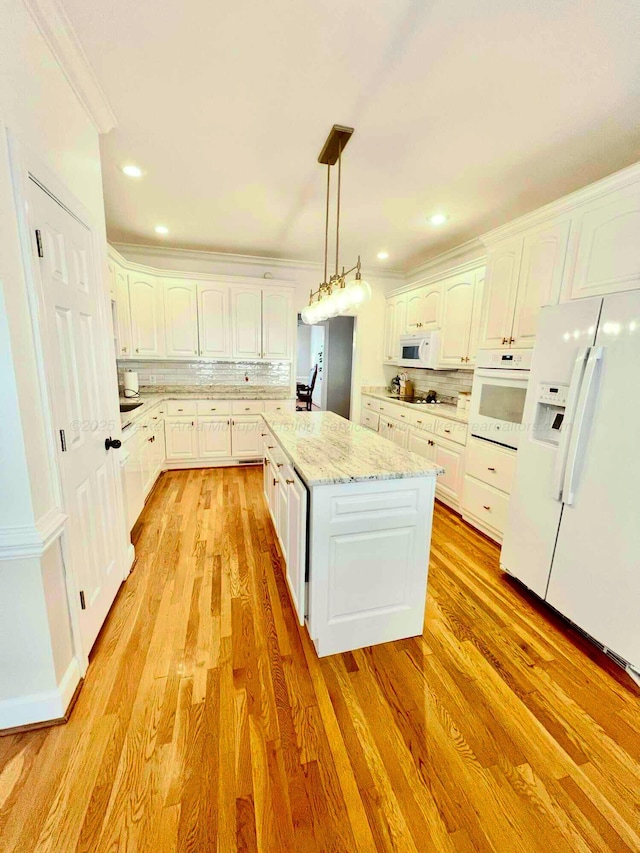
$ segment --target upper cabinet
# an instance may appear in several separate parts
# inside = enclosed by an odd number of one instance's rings
[[[463,367],[468,368],[474,364],[477,346],[480,309],[484,282],[484,268],[468,271],[445,280],[442,284],[443,306],[439,366],[443,368]]]
[[[167,358],[192,358],[199,355],[198,330],[197,286],[194,282],[179,280],[169,280],[165,282],[164,293],[164,303],[166,354]]]
[[[542,306],[555,304],[559,301],[567,251],[571,223],[569,219],[533,229],[523,236],[499,243],[489,249],[487,263],[487,276],[483,309],[480,347],[485,348],[529,348],[534,346],[539,313]]]
[[[401,335],[407,333],[407,294],[403,293],[387,299],[385,313],[384,347],[383,360],[387,362],[394,363],[399,357],[399,340]]]
[[[440,282],[420,287],[416,290],[410,291],[407,295],[406,320],[406,331],[410,333],[439,328],[440,324],[440,305],[442,290]]]
[[[117,340],[116,344],[118,357],[130,357],[132,350],[132,336],[128,272],[114,261],[114,271],[116,335]]]
[[[199,348],[200,356],[212,358],[227,357],[231,355],[231,347],[229,293],[229,288],[225,283],[209,282],[199,282],[197,286],[198,304],[198,316]]]
[[[262,357],[262,289],[258,287],[233,287],[231,295],[232,356],[236,358],[245,358],[254,359]]]
[[[574,217],[576,236],[575,245],[570,272],[570,285],[567,289],[571,299],[607,294],[640,287],[640,183],[636,182],[614,194],[610,193],[595,199],[579,208]]]
[[[139,358],[150,357],[165,357],[165,340],[163,298],[163,281],[153,276],[137,273],[129,273],[129,287],[132,329],[132,355]]]
[[[293,349],[293,336],[294,332],[292,295],[288,289],[264,288],[262,294],[262,357],[266,359],[290,359]]]

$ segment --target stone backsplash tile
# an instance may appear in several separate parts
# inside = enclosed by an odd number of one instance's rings
[[[291,381],[291,362],[275,362],[178,361],[121,360],[117,362],[119,386],[123,385],[123,375],[125,370],[131,370],[138,374],[139,387],[149,389],[158,386],[188,386],[193,387],[223,385],[230,386],[289,388]]]
[[[429,370],[405,368],[399,368],[390,375],[394,376],[401,372],[406,372],[414,386],[414,390],[418,392],[436,391],[438,400],[456,404],[459,392],[470,392],[473,384],[473,372],[464,370],[453,370],[449,371],[441,370]]]

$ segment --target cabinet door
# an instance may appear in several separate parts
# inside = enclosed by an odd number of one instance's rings
[[[288,476],[289,466],[278,469],[276,492],[276,499],[278,503],[277,522],[277,532],[283,554],[285,565],[288,560],[288,524],[289,520],[288,511],[288,487],[287,480],[291,478]]]
[[[485,278],[485,268],[483,267],[475,271],[475,280],[473,302],[471,326],[469,340],[467,361],[465,363],[466,368],[475,366],[478,348],[479,348],[484,294]]]
[[[388,436],[394,443],[403,448],[407,448],[408,434],[409,431],[406,425],[398,422],[389,422],[390,432]]]
[[[231,454],[231,422],[229,417],[223,416],[215,416],[211,417],[198,418],[198,458],[229,458]]]
[[[480,348],[498,348],[509,345],[512,329],[518,278],[519,274],[523,249],[523,239],[519,238],[500,245],[489,251],[488,255],[482,315],[482,325],[480,339]]]
[[[239,417],[237,416],[232,419],[232,456],[239,458],[262,458],[262,445],[261,428],[263,421],[261,417]]]
[[[232,343],[232,355],[237,358],[260,358],[262,354],[262,288],[248,288],[233,287],[231,291],[231,321]]]
[[[399,347],[399,340],[401,335],[406,334],[407,330],[406,326],[407,294],[402,294],[395,298],[395,314],[393,348],[393,358],[396,359],[400,356]]]
[[[288,538],[286,572],[286,577],[293,604],[298,617],[299,624],[304,625],[306,607],[305,584],[306,557],[307,551],[307,490],[296,474],[292,472],[289,477],[290,482],[286,484],[288,491]]]
[[[426,287],[424,292],[422,314],[423,329],[435,329],[440,328],[440,310],[442,289],[440,283]]]
[[[129,277],[129,286],[132,329],[133,356],[156,357],[163,357],[165,351],[163,305],[163,281],[150,276],[131,273]]]
[[[291,359],[293,350],[293,306],[292,295],[289,290],[281,290],[264,288],[262,295],[262,357],[269,359]]]
[[[132,352],[132,337],[131,316],[128,273],[122,268],[115,263],[114,268],[115,286],[116,320],[117,352],[119,357],[129,357]]]
[[[459,505],[461,496],[464,461],[464,448],[453,445],[435,438],[435,462],[444,469],[444,473],[438,476],[436,486],[436,494],[447,502]]]
[[[407,332],[414,332],[423,327],[424,321],[424,300],[426,288],[422,287],[408,293],[406,299],[406,328]]]
[[[165,283],[164,297],[166,353],[167,357],[187,358],[199,355],[198,336],[197,289],[195,283],[187,281],[170,280]]]
[[[468,356],[473,308],[475,277],[474,272],[448,278],[443,285],[444,308],[442,320],[441,345],[439,362],[442,367],[459,367],[466,364],[465,360]]]
[[[570,221],[566,221],[527,235],[524,239],[522,261],[518,283],[512,332],[510,336],[513,340],[511,346],[518,348],[534,347],[539,312],[542,306],[557,304],[559,300],[569,237]]]
[[[197,437],[195,420],[191,418],[174,418],[166,420],[165,425],[166,456],[168,460],[180,460],[193,459],[197,457]]]
[[[640,186],[636,184],[613,195],[599,198],[582,208],[576,220],[578,243],[570,290],[571,299],[611,293],[640,287]]]
[[[435,441],[422,433],[413,430],[409,430],[408,441],[408,449],[418,454],[431,461],[435,461]]]
[[[113,302],[116,298],[116,294],[115,273],[116,265],[115,261],[110,258],[108,260],[108,290],[110,298]]]
[[[383,360],[387,362],[393,361],[396,344],[394,339],[395,331],[395,318],[396,304],[394,298],[386,299],[385,312],[384,343],[384,353]]]
[[[124,467],[124,473],[126,500],[128,531],[132,529],[140,514],[144,505],[143,482],[143,475],[141,463],[141,448],[143,440],[139,430],[135,434],[128,438],[124,446],[129,456]]]
[[[390,440],[391,438],[392,429],[393,425],[386,417],[380,416],[379,423],[378,431],[381,436]]]
[[[214,358],[231,356],[230,330],[229,288],[226,284],[210,282],[212,283],[197,283],[198,303],[199,352],[201,356]]]

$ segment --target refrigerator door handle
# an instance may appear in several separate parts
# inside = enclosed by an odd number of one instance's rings
[[[603,356],[604,347],[598,346],[591,350],[585,371],[583,385],[583,390],[580,395],[579,411],[577,412],[575,429],[572,430],[568,460],[563,487],[563,502],[568,505],[572,505],[575,497],[575,477],[578,459],[584,442],[583,435],[585,431],[585,420],[587,411],[595,385],[594,381],[597,367]]]
[[[561,430],[554,471],[552,495],[554,499],[560,501],[563,493],[563,486],[573,425],[587,360],[592,347],[582,347],[578,352],[574,365],[570,382],[564,418]]]

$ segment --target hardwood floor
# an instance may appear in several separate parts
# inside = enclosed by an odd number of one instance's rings
[[[102,852],[107,851],[299,851],[303,853],[338,851],[469,851],[640,851],[639,696],[631,681],[607,659],[498,571],[498,549],[441,506],[437,505],[424,636],[320,660],[292,613],[257,469],[223,468],[167,473],[161,479],[139,524],[138,565],[122,589],[95,647],[85,684],[69,722],[61,727],[0,738],[0,851]]]

